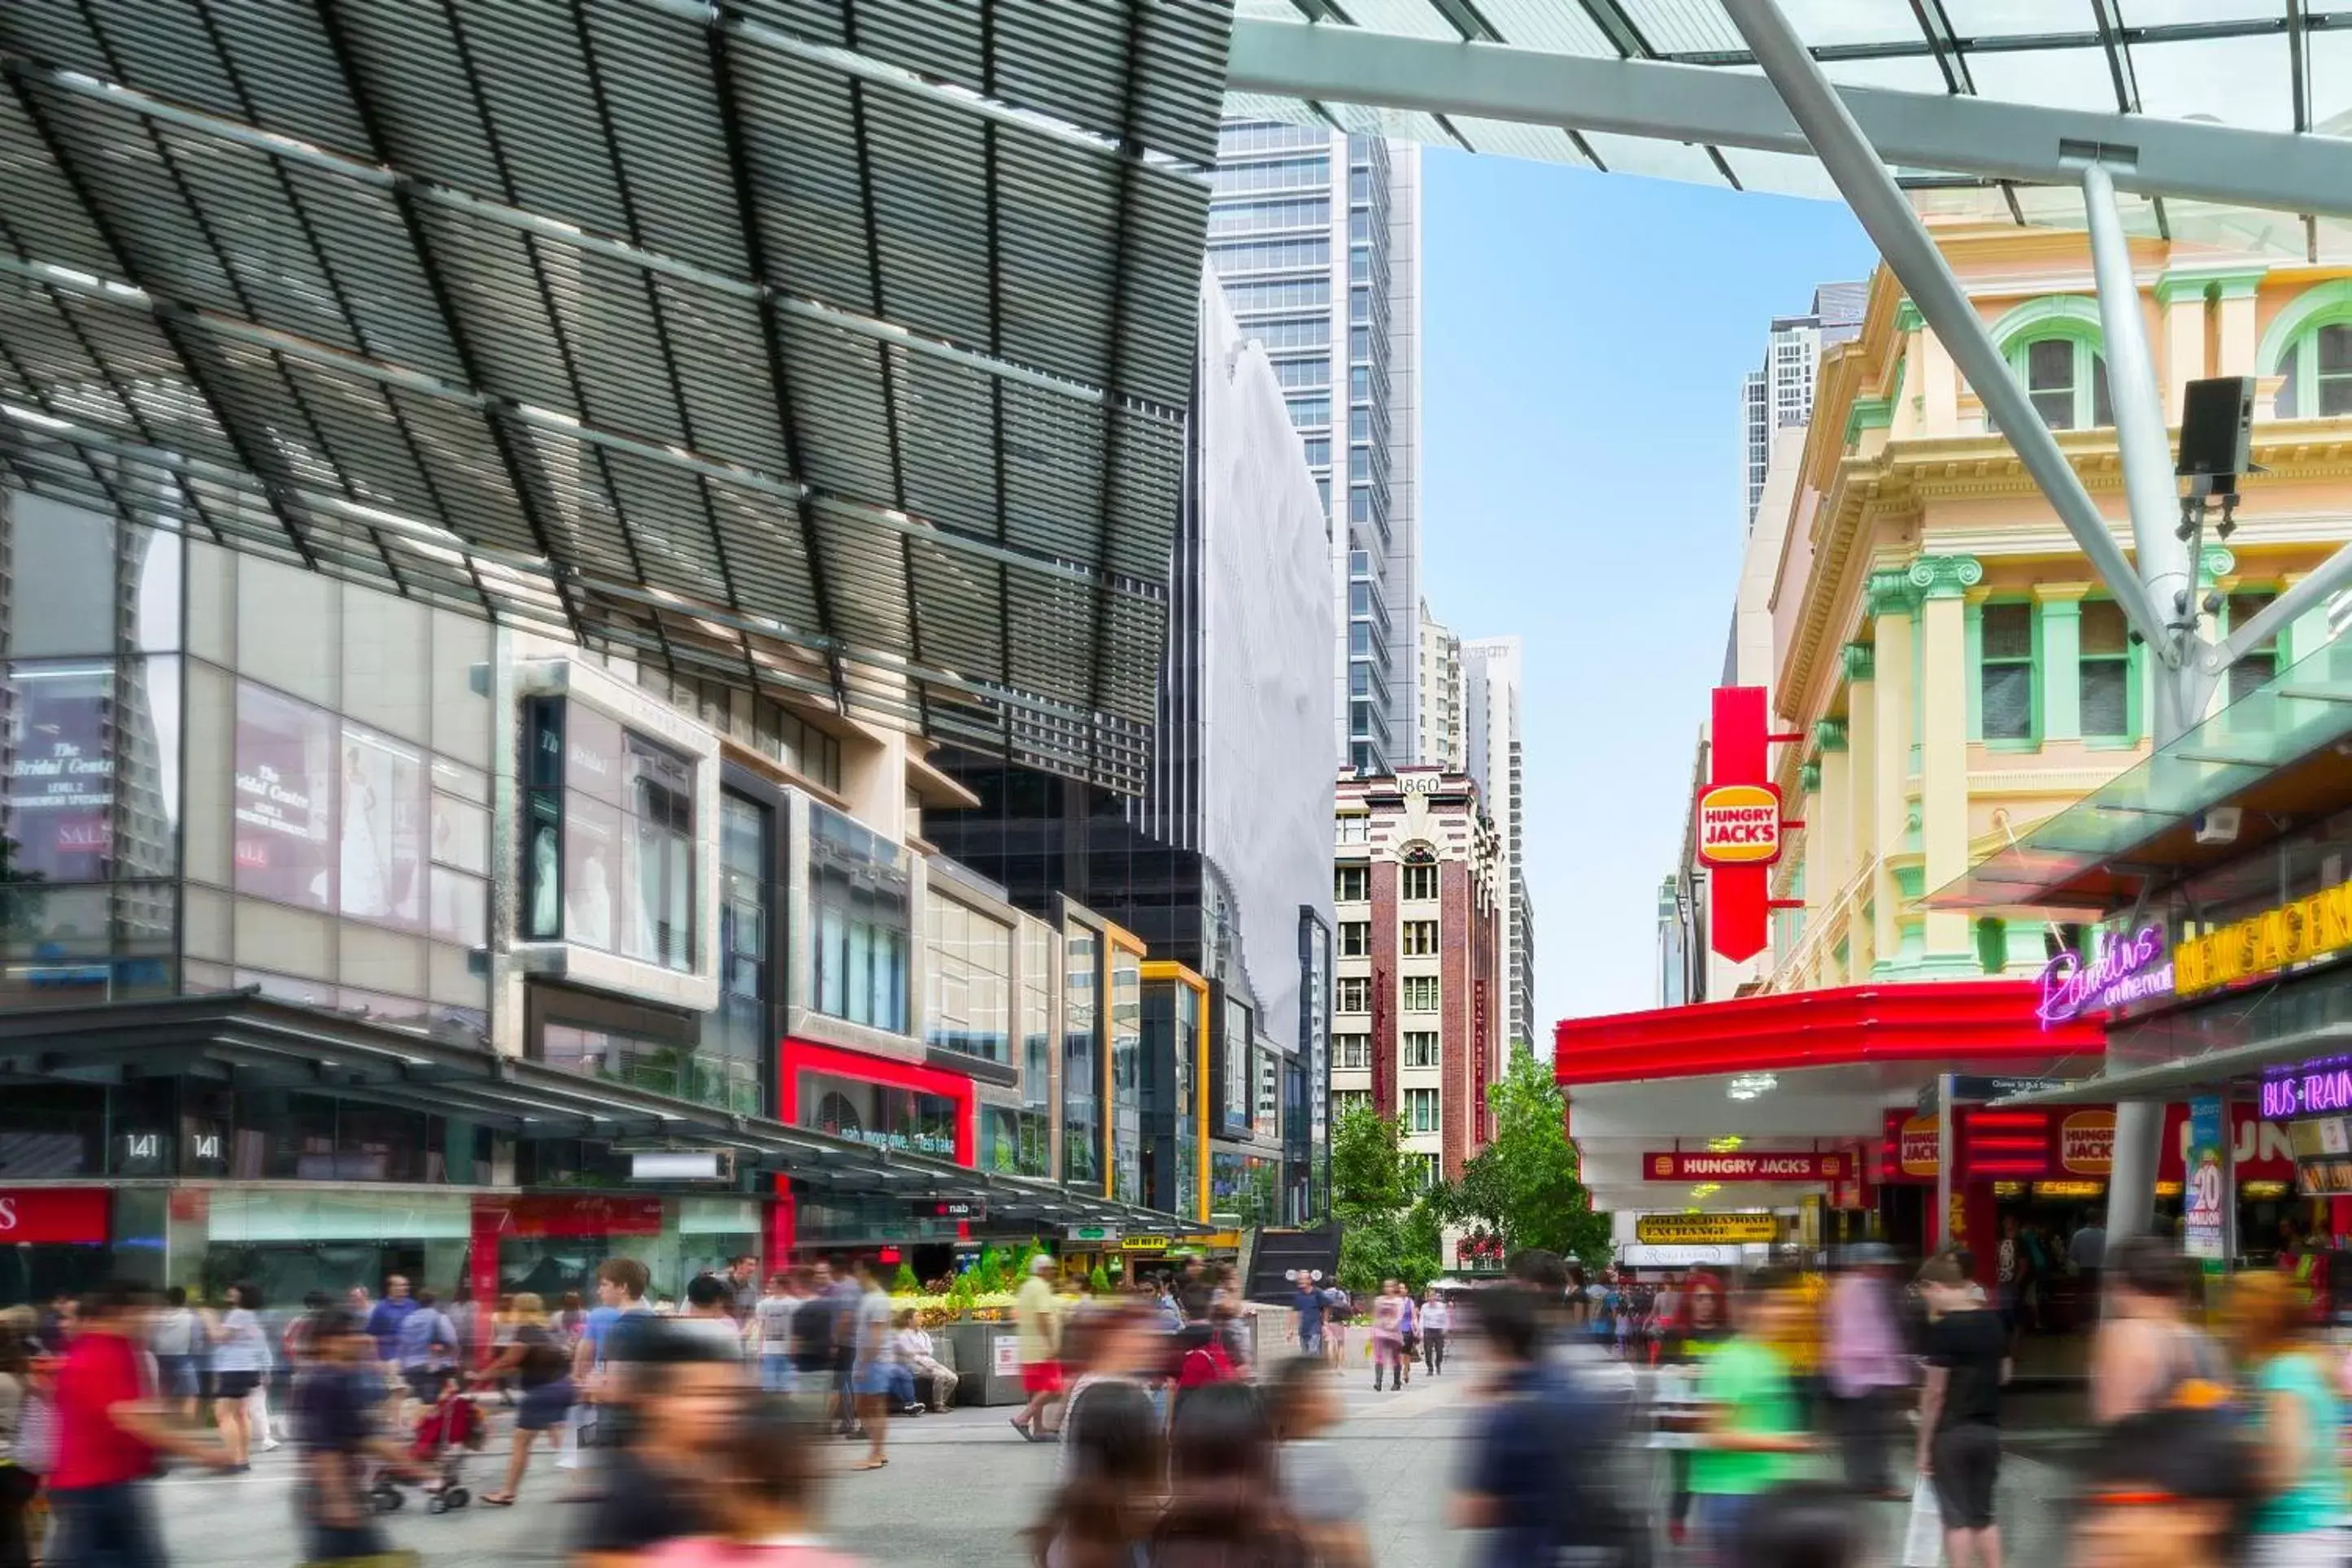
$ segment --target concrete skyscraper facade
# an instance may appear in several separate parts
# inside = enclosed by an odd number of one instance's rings
[[[1236,119],[1223,124],[1209,225],[1209,257],[1237,321],[1271,357],[1326,512],[1339,635],[1334,652],[1335,745],[1341,765],[1359,773],[1386,773],[1419,755],[1419,539],[1417,516],[1420,355],[1420,159],[1419,147],[1286,123]]]
[[[1751,525],[1763,494],[1774,430],[1808,424],[1813,405],[1815,375],[1822,349],[1859,335],[1867,286],[1858,281],[1817,286],[1809,313],[1773,319],[1763,367],[1742,377],[1744,516]]]
[[[1517,636],[1463,640],[1460,648],[1463,679],[1466,766],[1495,824],[1500,853],[1498,876],[1504,928],[1500,961],[1506,1039],[1538,1047],[1549,1033],[1538,1028],[1534,993],[1534,916],[1526,878],[1524,759],[1521,718],[1523,646]]]
[[[1419,763],[1461,773],[1466,768],[1465,700],[1462,640],[1433,617],[1425,600],[1420,605],[1419,636],[1419,691],[1418,696]]]

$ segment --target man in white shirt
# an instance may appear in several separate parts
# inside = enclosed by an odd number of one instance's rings
[[[765,1291],[754,1307],[747,1329],[749,1337],[756,1345],[760,1360],[762,1387],[770,1393],[793,1393],[796,1382],[792,1354],[792,1322],[793,1315],[807,1299],[793,1273],[779,1271],[770,1276]]]
[[[1451,1320],[1450,1305],[1443,1295],[1433,1289],[1427,1291],[1421,1310],[1420,1327],[1423,1360],[1427,1372],[1433,1376],[1442,1373]]]

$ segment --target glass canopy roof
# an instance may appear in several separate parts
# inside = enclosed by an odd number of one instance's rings
[[[1147,767],[1192,363],[1196,292],[1231,13],[1224,5],[1073,5],[1049,0],[86,0],[0,6],[0,482],[35,488],[512,624],[541,626],[679,671],[802,697],[1132,792]]]
[[[2259,131],[2352,137],[2352,8],[2325,0],[1780,0],[1780,8],[1835,84],[1922,94],[1970,96],[2045,109],[2142,115]],[[1701,66],[1752,74],[1758,69],[1721,0],[1237,0],[1242,20],[1310,21],[1448,43],[1470,41],[1558,54]],[[1808,155],[1577,131],[1569,109],[1559,126],[1234,91],[1226,100],[1227,115],[1310,122],[1487,153],[1745,189],[1833,198],[1827,174]],[[2121,195],[2126,223],[2139,233],[2312,260],[2352,256],[2352,222],[2198,201]],[[2078,189],[1979,179],[1939,169],[1896,169],[1922,212],[2080,228],[2083,199]]]
[[[2196,814],[2236,803],[2293,764],[2313,767],[2317,788],[2352,803],[2352,639],[2324,646],[2090,795],[2042,823],[1926,900],[1931,908],[2105,910],[2130,898],[2143,874],[2182,870],[2177,852]],[[2200,859],[2233,853],[2226,847]]]

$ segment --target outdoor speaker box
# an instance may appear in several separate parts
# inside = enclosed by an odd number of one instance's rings
[[[2251,440],[2255,384],[2252,377],[2218,377],[2190,381],[2185,390],[2178,473],[2182,477],[2239,475],[2251,471]]]

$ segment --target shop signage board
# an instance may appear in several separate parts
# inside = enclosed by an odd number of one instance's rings
[[[1767,694],[1762,687],[1726,687],[1714,689],[1708,749],[1710,774],[1696,801],[1696,858],[1709,870],[1709,942],[1714,952],[1738,963],[1762,952],[1768,942],[1770,868],[1780,858],[1786,823],[1769,766],[1770,736]]]
[[[2116,1124],[2115,1113],[2109,1110],[2083,1110],[2068,1114],[2059,1127],[2059,1165],[2071,1174],[2104,1177],[2111,1173]]]
[[[2217,1259],[2226,1256],[2226,1235],[2229,1198],[2223,1140],[2224,1109],[2220,1097],[2202,1097],[2190,1103],[2189,1141],[2183,1204],[2183,1250],[2192,1258]]]
[[[2352,1058],[2334,1058],[2267,1071],[2261,1087],[2261,1110],[2264,1119],[2285,1121],[2352,1111]]]
[[[925,1199],[913,1201],[912,1211],[917,1217],[944,1221],[965,1222],[980,1221],[986,1219],[987,1206],[984,1199],[977,1198],[958,1199]]]
[[[0,1246],[25,1244],[104,1244],[110,1239],[110,1194],[104,1188],[0,1188]]]
[[[1165,1235],[1129,1235],[1123,1237],[1119,1244],[1122,1251],[1129,1253],[1165,1253],[1172,1246],[1172,1238]]]
[[[664,1199],[655,1196],[521,1194],[504,1202],[507,1234],[532,1237],[586,1237],[603,1236],[657,1236],[664,1228]]]
[[[1065,1229],[1065,1241],[1075,1243],[1116,1246],[1122,1240],[1122,1232],[1117,1227],[1099,1226],[1070,1226]]]
[[[1902,1175],[1932,1179],[1937,1175],[1941,1155],[1939,1116],[1929,1114],[1914,1116],[1904,1121],[1898,1131],[1897,1162]]]
[[[1636,1241],[1647,1245],[1729,1246],[1769,1243],[1779,1238],[1779,1222],[1773,1215],[1759,1213],[1731,1213],[1724,1214],[1667,1214],[1638,1215],[1635,1220]]]
[[[2041,1092],[2059,1087],[2062,1080],[2038,1078],[1956,1075],[1950,1079],[1955,1103],[1983,1102],[2021,1094]],[[1940,1079],[1931,1079],[1917,1091],[1916,1110],[1921,1117],[1933,1118],[1939,1109]]]
[[[2171,953],[2175,994],[2187,997],[2352,949],[2352,880],[2178,943]]]
[[[1814,1182],[1841,1180],[1852,1174],[1852,1159],[1844,1153],[1803,1152],[1655,1152],[1643,1154],[1644,1178],[1654,1181],[1727,1182]]]
[[[2042,1028],[2046,1029],[2173,991],[2173,966],[2167,954],[2163,927],[2151,923],[2130,934],[2114,933],[2095,937],[2089,957],[2070,949],[2061,951],[2045,964],[2039,980],[2040,998],[2036,1008]]]

